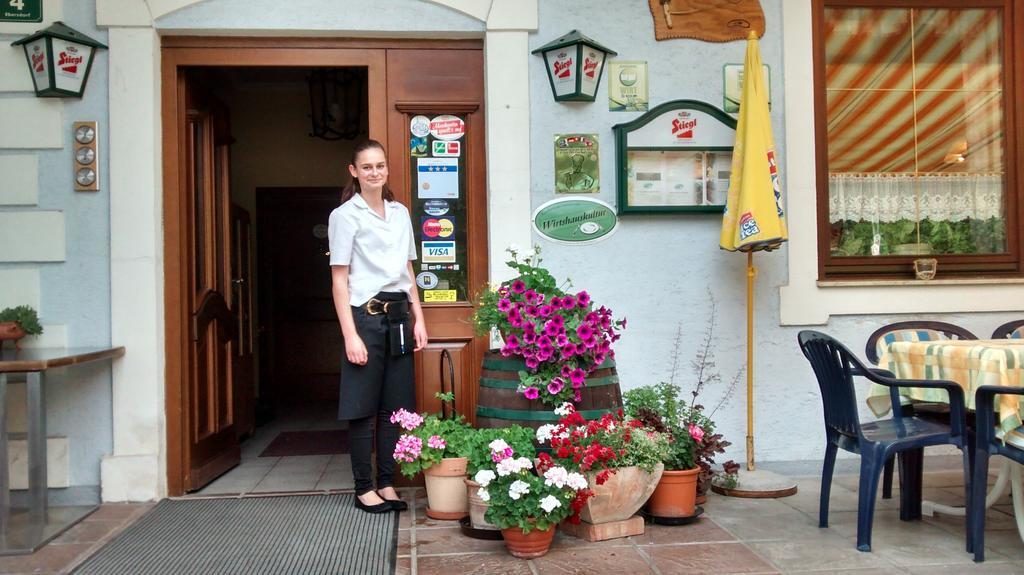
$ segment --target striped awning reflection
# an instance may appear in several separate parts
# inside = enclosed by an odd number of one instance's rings
[[[1002,10],[994,9],[827,8],[825,35],[828,141],[828,165],[830,173],[876,173],[1003,172],[1004,168],[1003,45]]]

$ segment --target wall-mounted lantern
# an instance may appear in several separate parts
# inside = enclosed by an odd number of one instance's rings
[[[576,30],[573,30],[567,34],[533,51],[533,54],[541,53],[545,60],[547,73],[554,97],[556,101],[594,101],[607,56],[617,54]]]
[[[12,43],[13,46],[23,46],[34,84],[37,97],[82,97],[97,48],[107,49],[105,45],[73,29],[58,21],[46,28]]]

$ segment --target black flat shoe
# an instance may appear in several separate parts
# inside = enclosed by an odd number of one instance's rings
[[[356,496],[354,499],[356,508],[366,512],[376,514],[390,512],[394,510],[394,508],[387,499],[381,503],[373,505],[368,505],[364,503]]]
[[[408,509],[408,503],[403,500],[399,499],[395,500],[385,499],[385,502],[389,504],[392,510],[399,511],[404,511]]]

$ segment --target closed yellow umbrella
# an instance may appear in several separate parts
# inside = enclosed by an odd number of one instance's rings
[[[756,270],[753,264],[753,252],[761,250],[769,251],[778,248],[788,237],[782,204],[780,175],[774,148],[768,105],[768,98],[756,32],[751,32],[748,39],[743,75],[743,85],[733,154],[731,179],[721,233],[720,246],[724,250],[746,252],[748,268],[747,279],[747,471],[755,471],[754,455],[753,330],[753,293]],[[771,492],[775,497],[795,493],[796,487],[773,480],[747,482],[753,484],[744,487],[742,477],[735,494]]]

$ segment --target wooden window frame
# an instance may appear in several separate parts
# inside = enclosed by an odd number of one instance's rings
[[[1024,6],[1014,7],[1015,0],[813,0],[812,29],[813,46],[816,165],[818,276],[819,281],[877,279],[881,280],[913,278],[913,260],[919,256],[832,256],[830,243],[828,147],[824,33],[826,8],[950,8],[975,9],[994,8],[1003,10],[1003,102],[1005,129],[1005,148],[1006,253],[975,255],[933,255],[938,261],[939,276],[944,278],[963,277],[1022,277],[1024,270],[1021,259],[1024,252],[1024,190],[1021,183],[1024,176],[1024,154],[1019,143],[1024,141],[1024,122],[1020,121],[1016,102],[1024,96]]]

